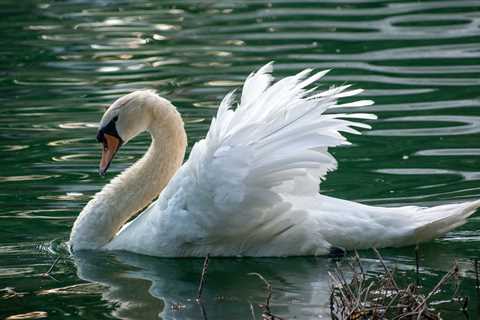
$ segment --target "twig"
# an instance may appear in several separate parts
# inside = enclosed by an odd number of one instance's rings
[[[336,274],[337,272],[338,279],[340,279],[341,283],[344,284],[347,291],[346,293],[351,297],[349,300],[354,299],[355,295],[354,296],[353,292],[347,282],[343,274],[343,273],[340,268],[340,266],[337,262]]]
[[[262,280],[265,284],[267,289],[267,295],[265,303],[263,306],[266,311],[270,313],[270,304],[272,293],[272,287],[271,285],[261,274],[257,273],[249,273],[248,275],[256,276]]]
[[[333,273],[329,272],[328,273],[334,284],[334,287],[338,288],[338,292],[340,293],[340,298],[342,302],[342,305],[348,307],[348,309],[351,309],[352,307],[350,302],[347,296],[346,297],[346,292],[344,292],[344,288],[349,285],[345,283],[344,283],[339,279]]]
[[[330,311],[332,320],[374,319],[409,320],[440,320],[440,314],[429,309],[429,302],[432,298],[447,282],[460,277],[457,263],[425,296],[419,292],[420,274],[419,252],[416,252],[417,272],[417,281],[401,287],[397,284],[395,270],[388,268],[380,253],[374,249],[384,270],[383,274],[372,278],[367,277],[364,271],[360,276],[357,269],[352,266],[353,274],[348,283],[345,279],[345,274],[338,264],[334,271],[329,273],[331,280]],[[468,306],[468,298],[458,299],[459,286],[456,282],[454,298],[461,306],[463,315],[467,314],[465,310]],[[357,260],[360,266],[358,254],[352,258]]]
[[[201,302],[203,301],[197,300],[200,307],[200,309],[202,317],[203,320],[208,320],[206,311],[204,307],[204,304]]]
[[[421,286],[420,282],[419,269],[419,247],[418,243],[415,247],[415,252],[416,270],[416,286],[419,287]]]
[[[461,309],[461,311],[465,311],[468,310],[469,297],[467,296],[466,295],[463,299],[463,302],[460,304],[462,304]]]
[[[371,282],[367,288],[366,287],[365,293],[363,301],[364,300],[363,304],[364,302],[364,304],[368,301],[369,293],[374,284],[374,282]]]
[[[54,261],[50,267],[47,272],[42,274],[43,277],[49,277],[55,280],[55,281],[59,281],[51,275],[52,272],[55,267],[58,263],[62,257],[60,254]]]
[[[56,265],[57,265],[61,258],[60,254],[55,260],[54,262],[49,269],[46,274],[49,275],[53,270]]]
[[[270,309],[270,305],[272,294],[272,287],[271,285],[261,274],[257,273],[248,273],[248,275],[251,275],[256,276],[262,280],[265,284],[267,288],[267,295],[266,299],[265,304],[258,305],[263,309],[262,318],[264,320],[284,320],[284,319],[280,317],[273,314]]]
[[[457,274],[458,274],[458,266],[455,262],[454,266],[437,284],[430,292],[424,300],[416,307],[414,311],[418,311],[425,306],[426,302],[434,295],[441,286],[453,276]]]
[[[417,320],[421,320],[422,315],[425,310],[425,308],[422,308],[418,313]]]
[[[334,301],[335,300],[335,296],[334,291],[335,291],[335,287],[332,285],[330,289],[331,290],[330,299],[330,313],[332,320],[339,320],[335,313],[335,305],[336,305]]]
[[[255,311],[252,303],[248,304],[250,305],[250,310],[252,318],[252,320],[256,320]]]
[[[480,288],[479,271],[479,265],[477,257],[474,262],[475,273],[476,281],[476,286],[477,292],[478,292]]]
[[[363,287],[364,281],[363,277],[360,278],[353,264],[349,263],[350,266],[352,270],[353,274],[351,282],[352,292],[356,290],[356,296],[354,300],[355,301],[355,305],[354,307],[355,309],[361,306],[362,301],[361,297],[363,292]]]
[[[391,307],[392,307],[394,302],[399,298],[399,295],[395,295],[390,301],[386,307],[385,306],[384,314],[386,314]]]
[[[197,301],[200,301],[201,299],[202,294],[204,286],[205,286],[207,273],[208,269],[209,258],[209,254],[207,254],[204,261],[201,277],[197,293]]]
[[[395,288],[397,292],[399,292],[399,288],[393,276],[388,268],[385,263],[382,257],[379,252],[376,248],[372,248],[373,250],[377,255],[385,271],[385,272],[391,280],[391,281]]]
[[[357,250],[354,251],[355,255],[355,260],[356,260],[360,270],[360,274],[361,274],[363,280],[365,280],[365,275],[363,267],[361,263],[359,255]]]

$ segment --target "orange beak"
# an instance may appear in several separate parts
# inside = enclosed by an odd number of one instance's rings
[[[103,148],[102,155],[99,167],[99,173],[102,177],[105,175],[108,168],[109,168],[110,164],[116,153],[121,145],[120,139],[110,134],[104,133],[103,136]]]

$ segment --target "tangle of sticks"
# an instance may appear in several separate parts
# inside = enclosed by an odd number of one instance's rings
[[[331,281],[330,308],[332,320],[374,320],[378,319],[393,320],[411,319],[424,320],[440,320],[440,315],[431,309],[428,304],[432,297],[447,283],[451,280],[459,280],[459,269],[456,262],[452,267],[430,291],[423,294],[418,284],[418,280],[405,286],[400,286],[395,279],[394,272],[388,268],[379,252],[374,249],[380,263],[384,270],[383,275],[372,277],[365,274],[357,252],[355,252],[354,261],[350,266],[353,274],[349,282],[338,264],[336,269],[329,273]],[[465,310],[468,299],[458,301],[463,304],[461,310]],[[417,262],[417,280],[418,278],[418,260]],[[458,289],[458,281],[456,283]]]

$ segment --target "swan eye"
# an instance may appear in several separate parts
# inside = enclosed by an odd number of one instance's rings
[[[116,128],[116,123],[118,119],[118,115],[117,115],[105,126],[98,130],[96,138],[98,142],[103,144],[103,150],[107,150],[108,146],[107,144],[107,140],[104,135],[107,134],[112,136],[118,138],[118,139],[122,145],[123,141],[119,135]]]

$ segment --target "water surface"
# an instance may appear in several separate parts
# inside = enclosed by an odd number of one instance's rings
[[[121,95],[140,88],[151,88],[173,101],[185,118],[190,147],[205,135],[220,99],[229,91],[240,86],[247,73],[274,59],[278,78],[308,67],[334,69],[324,80],[323,87],[351,83],[368,90],[362,96],[377,103],[358,111],[375,112],[380,119],[370,122],[374,129],[361,136],[349,136],[354,145],[332,150],[340,165],[321,186],[325,194],[374,205],[435,205],[478,198],[480,189],[480,3],[476,1],[384,1],[380,0],[268,1],[125,1],[91,0],[51,1],[31,0],[21,1],[3,0],[0,5],[0,109],[0,157],[0,318],[23,314],[28,318],[48,318],[197,319],[203,317],[198,305],[194,302],[202,261],[197,259],[166,260],[129,254],[91,253],[59,260],[50,277],[44,275],[58,255],[66,255],[64,244],[76,216],[91,196],[111,178],[141,156],[150,142],[144,135],[128,144],[118,156],[107,179],[98,177],[99,146],[95,141],[96,125],[106,105]],[[336,265],[331,258],[290,258],[286,259],[212,259],[205,294],[207,319],[245,319],[250,317],[250,304],[262,303],[265,296],[263,284],[246,273],[261,272],[274,286],[273,310],[284,317],[301,319],[328,318],[328,271]],[[477,300],[473,285],[473,259],[480,255],[480,219],[477,213],[466,225],[421,248],[423,282],[432,286],[457,258],[465,278],[461,289],[472,297],[469,313],[475,317]],[[387,261],[410,275],[414,264],[413,248],[383,251]],[[379,270],[370,252],[363,252],[371,272]],[[447,298],[454,290],[450,288],[443,293]]]

